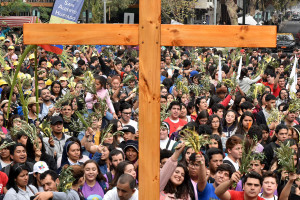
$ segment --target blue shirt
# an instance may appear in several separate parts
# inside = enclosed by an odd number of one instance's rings
[[[214,188],[212,183],[207,183],[205,188],[201,193],[198,189],[198,186],[197,188],[198,196],[198,200],[209,200],[211,198],[216,199],[220,200],[219,199],[216,195],[215,192],[215,188]]]

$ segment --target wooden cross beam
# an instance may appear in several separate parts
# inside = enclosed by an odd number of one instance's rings
[[[140,22],[138,25],[114,24],[24,24],[24,44],[54,44],[87,45],[97,44],[112,45],[139,45],[140,52],[139,57],[139,79],[139,130],[140,134],[139,143],[139,199],[144,200],[155,200],[159,199],[159,159],[160,151],[159,147],[160,119],[160,61],[161,57],[160,50],[161,45],[166,46],[190,46],[213,47],[276,47],[276,26],[230,26],[190,25],[161,25],[161,4],[160,0],[139,0],[139,12]]]

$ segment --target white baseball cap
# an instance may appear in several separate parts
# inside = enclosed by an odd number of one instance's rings
[[[47,163],[43,161],[39,161],[35,163],[33,167],[33,173],[37,173],[41,174],[48,170],[49,170],[49,168],[47,164],[45,164]]]

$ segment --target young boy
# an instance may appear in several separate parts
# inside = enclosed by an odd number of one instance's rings
[[[263,182],[262,186],[263,192],[259,194],[259,197],[261,197],[265,199],[266,200],[277,200],[278,198],[274,193],[276,190],[278,185],[277,182],[277,178],[276,173],[270,172],[272,171],[268,171],[263,174]]]

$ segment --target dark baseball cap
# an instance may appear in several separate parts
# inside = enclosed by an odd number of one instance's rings
[[[62,117],[58,116],[52,116],[51,119],[51,125],[53,125],[59,122],[63,123],[63,121]]]
[[[129,139],[126,143],[126,144],[124,148],[124,152],[126,152],[126,149],[130,147],[134,148],[137,152],[139,152],[138,147],[138,141],[130,140]]]
[[[136,129],[132,126],[130,125],[126,125],[122,127],[124,128],[120,131],[125,132],[130,132],[134,134],[136,133],[135,130]]]

